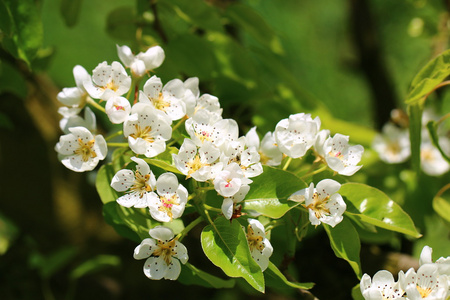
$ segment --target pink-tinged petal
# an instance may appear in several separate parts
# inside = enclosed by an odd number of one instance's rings
[[[165,275],[167,271],[167,265],[164,260],[162,256],[153,257],[153,256],[147,259],[144,265],[143,271],[146,276],[151,279],[156,280],[162,279]]]
[[[144,259],[152,255],[157,246],[155,240],[148,238],[146,238],[135,248],[133,256],[136,259],[141,260],[139,259]]]
[[[134,183],[135,178],[134,173],[133,171],[125,169],[126,170],[121,170],[116,173],[112,179],[111,183],[111,187],[117,191],[119,192],[123,192],[129,189]]]
[[[174,236],[174,234],[172,230],[170,228],[162,226],[157,226],[152,229],[150,229],[149,233],[152,238],[162,241],[167,242],[171,240]]]
[[[167,268],[167,270],[164,276],[164,279],[172,280],[176,280],[179,276],[181,272],[181,267],[180,262],[176,259],[172,259]]]

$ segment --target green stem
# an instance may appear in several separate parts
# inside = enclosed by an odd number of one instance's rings
[[[288,157],[288,160],[287,158],[286,162],[283,167],[282,170],[285,170],[283,171],[287,170],[287,169],[290,164],[292,160],[292,157]]]
[[[221,212],[222,212],[222,210],[208,205],[207,204],[203,204],[204,208],[210,211]]]
[[[101,111],[105,113],[105,111],[104,107],[99,104],[92,99],[91,97],[87,97],[87,103],[91,105]]]
[[[313,176],[322,172],[326,170],[327,169],[327,165],[325,165],[320,168],[312,172],[308,173],[301,177],[302,181],[303,180],[311,176]]]
[[[186,119],[186,117],[183,118],[176,124],[172,127],[172,132],[174,131],[183,124]]]
[[[107,143],[108,146],[113,147],[127,147],[130,145],[127,143]]]
[[[115,137],[123,134],[123,131],[119,131],[106,138],[105,139],[106,141],[110,140]]]
[[[200,215],[198,218],[193,221],[186,227],[185,227],[182,231],[178,236],[179,236],[179,241],[180,241],[185,237],[188,232],[198,224],[203,221],[203,219]]]

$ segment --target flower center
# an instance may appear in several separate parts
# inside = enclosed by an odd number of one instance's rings
[[[265,247],[263,241],[263,237],[255,234],[255,233],[251,225],[248,225],[247,232],[247,240],[249,245],[250,251],[253,251],[255,249],[262,251]]]
[[[115,93],[118,89],[120,87],[114,83],[116,82],[114,80],[110,80],[112,81],[108,82],[105,89],[109,89],[115,91]]]
[[[207,131],[203,130],[199,132],[195,132],[195,136],[196,134],[197,138],[199,138],[202,143],[205,141],[212,141],[211,133]]]
[[[188,178],[189,178],[191,174],[197,171],[204,166],[209,166],[209,164],[203,163],[202,163],[199,155],[196,155],[194,159],[186,164],[186,168],[187,166],[189,169],[188,174]]]
[[[143,176],[140,172],[136,170],[135,173],[135,180],[133,185],[130,189],[130,192],[135,192],[139,193],[141,199],[145,193],[146,192],[150,192],[152,191],[152,187],[148,184],[148,182],[150,178],[150,174]]]
[[[95,158],[97,155],[94,149],[93,148],[95,143],[95,139],[93,139],[87,142],[83,142],[82,138],[78,138],[78,143],[79,147],[74,151],[74,154],[79,155],[82,157],[82,162],[86,162],[91,158]]]
[[[421,296],[421,298],[425,298],[429,296],[431,294],[432,290],[432,289],[428,287],[429,288],[425,288],[418,286],[416,286],[416,287],[419,292]]]
[[[167,108],[170,107],[170,103],[164,100],[164,97],[162,93],[160,91],[158,98],[156,99],[152,99],[152,101],[156,109],[157,108],[159,110],[166,111]]]
[[[173,196],[160,196],[160,198],[162,205],[158,207],[158,210],[163,212],[167,214],[170,218],[171,220],[173,219],[173,215],[172,210],[173,205],[179,205],[178,200],[178,196],[175,194],[171,195]]]
[[[125,108],[122,106],[118,105],[114,105],[114,107],[116,111],[120,110],[125,111]]]
[[[162,256],[162,257],[168,266],[171,262],[172,258],[172,256],[177,254],[174,249],[176,245],[177,238],[175,238],[170,241],[166,242],[159,240],[158,241],[157,249],[154,251],[152,255],[157,257]]]
[[[421,159],[425,161],[430,161],[434,159],[434,157],[433,152],[427,149],[428,150],[422,150],[421,153]]]
[[[313,194],[313,199],[312,203],[307,206],[303,205],[305,208],[313,210],[317,219],[318,218],[319,219],[325,215],[330,215],[330,210],[326,206],[327,203],[330,198],[329,194],[326,198],[320,199],[320,197],[317,192]]]
[[[135,133],[129,135],[132,137],[136,139],[140,138],[150,143],[154,143],[154,139],[152,135],[151,134],[151,130],[152,130],[150,126],[147,126],[143,128],[142,129],[140,125],[136,124],[135,127]]]

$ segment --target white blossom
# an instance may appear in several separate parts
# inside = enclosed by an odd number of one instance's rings
[[[152,193],[149,198],[149,209],[152,217],[156,220],[162,222],[168,222],[180,217],[184,211],[188,196],[188,191],[184,186],[178,183],[177,177],[172,173],[168,172],[159,176],[156,182],[157,193]]]
[[[128,169],[124,169],[117,172],[112,179],[110,186],[119,192],[126,192],[126,194],[117,199],[117,202],[124,207],[132,207],[141,208],[148,207],[150,196],[154,190],[156,185],[156,179],[149,166],[144,160],[136,157],[130,157],[136,164],[136,172]]]
[[[411,154],[410,147],[410,143],[408,130],[399,128],[394,125],[390,123],[386,123],[383,127],[381,134],[377,134],[372,142],[372,146],[374,150],[378,153],[381,160],[387,163],[400,163],[404,162],[409,158]]]
[[[91,97],[96,99],[107,100],[114,96],[120,96],[128,92],[131,86],[131,78],[126,72],[123,66],[118,62],[114,61],[110,66],[105,62],[100,63],[93,71],[92,80],[85,80],[83,83],[84,87]]]
[[[60,120],[59,124],[62,131],[67,134],[70,133],[69,128],[74,127],[80,126],[85,128],[92,132],[96,130],[96,119],[95,115],[90,108],[86,106],[84,109],[84,118],[79,115],[82,109],[78,107],[60,107],[57,112],[64,117]]]
[[[343,216],[342,216],[346,209],[346,205],[341,195],[337,193],[342,185],[336,181],[329,179],[324,179],[317,184],[316,189],[312,182],[309,187],[296,192],[289,197],[289,200],[300,202],[304,202],[303,206],[309,211],[309,219],[312,225],[320,225],[322,222],[331,226],[334,227],[343,220]]]
[[[179,242],[177,237],[174,238],[173,232],[170,228],[162,226],[157,226],[148,232],[152,238],[145,239],[134,249],[134,258],[139,260],[142,259],[146,259],[143,270],[145,275],[149,278],[155,280],[165,279],[176,280],[181,272],[181,267],[180,263],[185,264],[188,259],[187,249],[183,244]]]
[[[186,79],[183,84],[185,89],[185,95],[183,98],[184,103],[185,101],[186,111],[186,115],[191,118],[195,111],[197,100],[198,99],[200,95],[199,86],[199,79],[196,77],[192,77],[187,79]]]
[[[421,162],[421,167],[423,172],[431,176],[439,176],[446,173],[450,170],[450,165],[443,157],[439,150],[434,146],[430,140],[424,139],[421,144],[420,150]],[[439,138],[439,142],[442,150],[446,153],[450,153],[450,140],[443,136]]]
[[[263,272],[268,267],[269,263],[269,259],[273,252],[273,248],[270,242],[266,237],[264,226],[256,219],[248,219],[249,224],[247,228],[247,239],[252,257],[260,267]]]
[[[377,300],[400,299],[404,299],[403,296],[405,292],[400,282],[403,277],[403,273],[399,274],[399,282],[395,281],[393,276],[390,272],[385,270],[380,270],[373,276],[372,280],[368,274],[364,274],[361,279],[360,285],[361,292],[365,300]]]
[[[405,275],[406,279],[406,288],[405,288],[408,299],[412,300],[416,300],[425,298],[428,300],[445,300],[448,292],[448,281],[446,275],[439,275],[438,268],[435,264],[422,264],[417,271],[417,272],[412,268],[407,271]]]
[[[83,84],[84,81],[90,81],[91,78],[87,71],[80,65],[76,65],[73,69],[73,73],[76,84],[76,87],[65,88],[60,92],[58,93],[57,98],[62,104],[73,107],[80,107],[84,106],[87,94],[86,90]]]
[[[141,52],[136,55],[133,54],[131,50],[128,46],[120,46],[116,45],[119,57],[123,64],[127,67],[131,69],[132,74],[136,77],[141,77],[148,71],[155,69],[161,65],[165,58],[165,54],[163,49],[159,46],[155,46],[150,48],[145,52]]]
[[[224,198],[221,208],[223,214],[227,219],[231,219],[236,208],[236,204],[244,200],[250,189],[250,185],[242,185],[237,193],[230,197]]]
[[[254,147],[258,152],[260,156],[260,160],[261,164],[271,166],[280,166],[283,156],[282,152],[279,149],[277,145],[273,136],[272,132],[267,132],[261,142],[258,135],[256,132],[256,127],[252,127],[245,136],[246,140],[246,144],[249,148]]]
[[[166,147],[166,141],[171,138],[172,130],[165,115],[150,105],[138,103],[132,107],[131,113],[125,121],[124,124],[124,136],[128,138],[129,147],[137,154],[143,154],[147,157],[153,157],[165,151]]]
[[[131,109],[131,106],[129,102],[126,98],[117,96],[113,96],[108,99],[106,104],[105,107],[105,111],[110,121],[114,124],[119,124],[124,122],[127,118],[130,113]]]
[[[237,163],[241,168],[246,178],[250,178],[255,177],[259,175],[263,172],[262,166],[260,162],[260,156],[255,147],[247,147],[245,136],[238,139],[224,144],[222,148],[221,160],[225,166],[233,162]]]
[[[214,180],[214,185],[215,189],[218,193],[224,197],[231,197],[237,193],[243,185],[249,185],[252,181],[245,177],[244,173],[238,164],[233,162],[224,167],[224,169],[217,174]]]
[[[90,131],[83,127],[73,127],[69,128],[70,133],[62,136],[61,135],[59,142],[56,144],[55,149],[58,153],[59,158],[65,167],[77,172],[81,172],[93,170],[97,165],[99,161],[105,159],[107,152],[107,145],[105,140],[102,135],[97,135],[94,137]]]
[[[185,89],[182,81],[178,79],[171,80],[163,87],[161,79],[153,75],[151,78],[147,80],[143,88],[139,95],[139,101],[145,103],[152,104],[157,109],[165,113],[172,120],[178,120],[182,118],[186,115],[186,109],[184,101],[182,100],[185,95]]]
[[[274,134],[275,140],[280,150],[289,157],[296,158],[304,156],[306,152],[314,143],[316,139],[316,136],[319,131],[321,123],[319,117],[312,119],[310,114],[299,113],[294,115],[290,115],[288,119],[281,120],[276,126]]]
[[[214,178],[217,173],[222,170],[223,164],[216,162],[219,157],[221,152],[210,142],[205,142],[201,147],[197,147],[191,139],[186,138],[180,148],[178,154],[172,154],[174,163],[177,169],[189,178],[191,177],[200,182],[203,182]]]

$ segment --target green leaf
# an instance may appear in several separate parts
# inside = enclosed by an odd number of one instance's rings
[[[409,94],[405,102],[408,104],[415,104],[419,102],[422,98],[435,89],[437,85],[443,81],[450,73],[450,49],[442,53],[438,56],[429,62],[415,77],[412,82]]]
[[[112,179],[116,172],[112,164],[106,164],[101,166],[101,167],[97,173],[96,182],[96,188],[101,200],[104,204],[115,201],[120,197],[119,193],[114,190],[110,185]]]
[[[152,159],[145,158],[144,160],[148,163],[164,170],[170,172],[177,174],[182,174],[176,167],[172,165],[172,154],[176,154],[178,153],[178,149],[174,147],[168,147],[165,152],[164,152],[160,154],[155,158],[150,158]]]
[[[264,275],[267,286],[269,286],[275,288],[279,288],[286,287],[306,290],[311,289],[314,285],[314,283],[300,283],[288,281],[286,278],[276,266],[271,262],[269,262],[269,264],[268,268],[264,271]]]
[[[192,0],[188,1],[182,0],[171,0],[166,2],[176,6],[174,9],[178,16],[186,21],[199,27],[205,30],[209,30],[222,32],[223,28],[220,17],[216,9],[203,0]]]
[[[450,202],[445,199],[441,197],[434,197],[432,204],[433,208],[438,215],[442,218],[448,222],[450,222]]]
[[[446,161],[450,163],[450,159],[445,152],[444,152],[439,143],[439,137],[437,133],[437,129],[438,125],[437,122],[433,121],[429,121],[427,124],[427,128],[431,138],[433,145],[438,149],[442,156]]]
[[[360,279],[362,275],[360,261],[360,248],[361,248],[359,236],[356,230],[350,220],[345,217],[340,223],[333,228],[327,225],[328,224],[323,224],[326,232],[330,240],[331,246],[336,256],[345,260],[349,263],[352,268],[359,279]]]
[[[364,300],[364,298],[361,293],[360,284],[357,284],[357,285],[353,287],[351,292],[352,298],[354,300]]]
[[[389,230],[406,234],[417,238],[421,236],[421,235],[416,229],[409,215],[403,211],[401,207],[380,190],[360,183],[347,183],[342,185],[338,193],[345,197],[346,197],[347,209],[346,214],[349,214],[357,218],[361,221]]]
[[[67,246],[61,249],[60,249],[49,255],[44,257],[43,256],[41,260],[37,260],[41,263],[37,266],[43,278],[49,278],[68,264],[74,258],[77,253],[77,249],[71,246]]]
[[[136,29],[136,24],[135,22],[136,18],[136,14],[134,8],[130,6],[123,6],[116,8],[110,12],[107,18],[106,25],[106,30],[109,35],[114,38],[128,41],[132,41],[135,39]]]
[[[14,56],[25,61],[30,65],[37,52],[42,45],[43,37],[43,31],[39,8],[35,0],[23,0],[19,1],[13,0],[0,0],[0,19],[3,19],[0,22],[0,29],[5,31],[6,35],[2,42],[6,49]]]
[[[299,178],[290,172],[265,166],[262,174],[254,178],[249,192],[246,197],[246,199],[242,202],[245,210],[254,210],[266,216],[276,219],[280,218],[288,211],[300,203],[288,200],[286,199],[297,191],[307,187],[307,185]]]
[[[225,280],[210,274],[201,270],[187,262],[182,268],[181,274],[177,280],[184,284],[188,285],[192,285],[192,284],[219,289],[226,288],[233,288],[235,284],[235,280],[231,279]]]
[[[201,237],[201,242],[203,250],[208,258],[217,266],[221,268],[229,277],[243,277],[252,287],[261,292],[265,291],[264,282],[264,278],[261,269],[253,259],[250,252],[245,233],[238,221],[234,220],[232,222],[222,217],[218,217],[212,224],[205,227],[202,232]]]
[[[120,265],[120,259],[118,256],[110,255],[99,255],[95,257],[84,262],[74,269],[70,274],[70,278],[73,280],[78,279],[88,274],[94,273],[109,267],[116,267]]]
[[[103,215],[106,223],[113,227],[116,232],[121,236],[129,239],[136,242],[140,242],[141,240],[138,234],[127,225],[123,220],[124,215],[119,209],[119,204],[111,202],[104,204],[103,209]]]
[[[81,10],[82,0],[62,0],[60,5],[60,9],[61,15],[62,15],[65,22],[66,26],[71,27],[73,27],[77,22],[79,18],[80,12]]]

